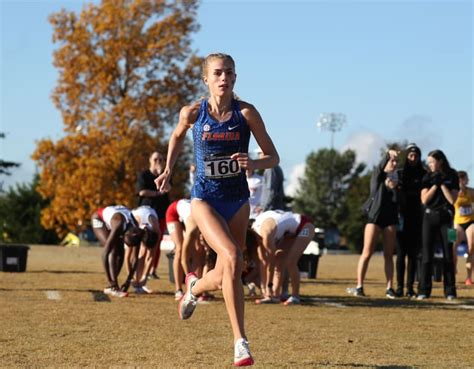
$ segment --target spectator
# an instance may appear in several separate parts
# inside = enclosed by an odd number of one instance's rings
[[[425,208],[424,213],[422,231],[422,258],[420,280],[417,299],[422,300],[430,297],[432,290],[432,270],[435,246],[438,241],[441,246],[443,254],[443,273],[444,295],[448,300],[452,300],[456,298],[455,276],[454,270],[453,251],[452,245],[448,240],[447,233],[453,222],[454,204],[458,195],[459,185],[459,181],[457,173],[451,168],[449,162],[444,153],[440,150],[434,150],[428,154],[427,162],[430,172],[425,175],[422,183],[421,200]]]
[[[454,257],[456,257],[457,246],[463,241],[467,241],[468,251],[468,257],[466,261],[466,270],[467,274],[465,282],[465,285],[472,286],[472,268],[474,261],[474,214],[473,210],[474,200],[474,189],[467,186],[469,179],[467,173],[464,171],[458,171],[459,183],[459,188],[460,188],[457,199],[454,205],[455,211],[454,221],[457,234],[455,247],[454,250]]]
[[[407,271],[406,292],[406,297],[416,297],[413,286],[416,274],[418,256],[421,250],[421,237],[422,219],[423,215],[420,195],[421,191],[422,180],[427,171],[422,166],[421,155],[421,149],[413,143],[406,146],[407,156],[403,169],[399,171],[399,202],[400,210],[399,229],[398,236],[396,265],[397,271],[397,288],[395,293],[397,297],[403,297],[405,266]],[[409,261],[405,264],[406,257]]]
[[[357,286],[354,288],[348,288],[347,292],[356,296],[365,296],[363,285],[367,271],[370,259],[373,254],[378,236],[382,233],[383,239],[384,265],[385,276],[387,281],[386,290],[386,297],[393,299],[395,297],[395,293],[392,287],[393,273],[393,256],[395,248],[396,238],[396,225],[398,221],[397,188],[398,184],[397,167],[398,153],[394,150],[389,150],[383,157],[379,164],[372,173],[370,187],[370,194],[369,198],[364,205],[364,210],[367,214],[368,220],[364,230],[364,243],[362,253],[359,259],[357,270]]]
[[[276,165],[275,167],[265,169],[263,175],[263,181],[261,199],[261,211],[274,210],[285,210],[285,205],[284,198],[285,198],[283,185],[284,181],[284,175],[282,170],[280,166]],[[260,147],[257,149],[260,156],[264,154],[263,153]]]
[[[166,229],[166,211],[170,203],[169,196],[167,193],[158,191],[154,182],[157,177],[164,171],[164,159],[162,153],[154,151],[149,158],[149,168],[139,174],[137,181],[138,206],[146,205],[149,206],[155,210],[159,219],[160,237],[157,247],[153,249],[153,255],[152,264],[150,269],[149,278],[154,279],[158,279],[156,272],[159,262],[161,250],[160,249],[160,244],[164,233]]]

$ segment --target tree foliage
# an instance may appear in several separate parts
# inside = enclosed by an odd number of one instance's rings
[[[351,185],[359,176],[365,168],[365,164],[356,164],[356,156],[354,151],[350,150],[340,153],[333,149],[322,149],[317,152],[313,152],[307,157],[305,172],[294,200],[295,210],[302,212],[310,216],[318,227],[327,228],[331,228],[336,227],[344,221],[347,215],[347,208],[346,199],[347,191]]]
[[[1,242],[29,243],[42,244],[57,243],[58,240],[54,232],[45,230],[40,223],[40,211],[47,205],[47,201],[42,198],[36,190],[38,182],[38,178],[36,175],[31,184],[21,184],[16,186],[16,188],[11,188],[4,194],[0,198],[0,238]]]
[[[16,167],[20,166],[20,164],[15,162],[6,161],[0,158],[0,175],[10,175],[10,169]],[[1,132],[0,133],[0,139],[4,139],[5,137],[5,133]]]
[[[53,40],[58,46],[54,53],[54,66],[59,70],[59,79],[52,95],[53,102],[62,114],[65,136],[56,142],[46,138],[39,142],[33,157],[40,169],[40,183],[37,190],[50,201],[50,206],[42,211],[42,224],[62,235],[68,230],[77,231],[84,226],[83,222],[97,207],[120,203],[130,206],[135,206],[135,185],[137,173],[147,167],[149,153],[155,150],[165,153],[170,127],[175,125],[180,107],[203,93],[200,78],[200,59],[191,48],[191,34],[199,28],[196,19],[197,1],[135,0],[103,0],[100,5],[90,4],[85,6],[79,15],[63,10],[50,16],[50,22],[53,27]],[[184,157],[177,165],[176,192],[183,193],[189,157]]]
[[[370,183],[371,171],[359,177],[354,179],[347,191],[345,206],[347,210],[346,215],[339,225],[339,230],[348,242],[348,247],[354,251],[361,251],[363,244],[363,238],[364,228],[367,221],[367,217],[362,208],[363,203],[368,199],[370,190]]]

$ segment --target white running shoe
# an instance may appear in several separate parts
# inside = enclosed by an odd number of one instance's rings
[[[248,340],[241,338],[236,341],[234,349],[234,366],[250,366],[254,364],[254,361],[250,352]]]
[[[186,275],[185,283],[187,288],[185,293],[180,300],[178,306],[178,314],[180,319],[183,320],[189,319],[193,313],[197,305],[197,297],[192,294],[191,290],[194,285],[198,279],[195,273],[191,272]]]
[[[152,290],[145,285],[144,285],[141,287],[143,291],[147,294],[152,294],[153,292]]]
[[[175,300],[178,301],[184,296],[182,295],[184,295],[182,290],[180,289],[181,290],[177,290],[175,293]]]
[[[283,302],[283,305],[286,306],[300,304],[301,302],[299,298],[294,296],[290,296],[287,300]]]
[[[103,290],[104,294],[112,296],[121,298],[123,297],[127,297],[128,295],[128,293],[123,291],[121,291],[116,288],[112,287],[108,287]]]
[[[255,283],[251,282],[247,285],[249,292],[249,296],[253,297],[257,295],[256,287]]]
[[[268,304],[275,304],[280,302],[280,300],[278,298],[274,297],[264,297],[260,299],[256,299],[255,302],[257,305]]]

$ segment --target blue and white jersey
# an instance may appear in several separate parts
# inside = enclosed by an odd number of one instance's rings
[[[191,194],[191,198],[210,199],[228,201],[237,201],[249,198],[249,191],[245,171],[239,167],[237,160],[231,160],[230,155],[239,152],[247,153],[250,136],[250,128],[241,113],[238,101],[233,99],[232,106],[232,116],[228,121],[218,122],[211,117],[208,112],[208,102],[206,98],[201,103],[197,119],[193,127],[194,152],[196,164],[196,175]]]

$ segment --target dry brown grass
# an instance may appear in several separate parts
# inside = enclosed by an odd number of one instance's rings
[[[198,306],[196,313],[189,321],[178,321],[177,305],[173,297],[173,285],[168,281],[167,258],[163,255],[159,273],[162,279],[148,283],[157,292],[149,296],[131,295],[124,299],[107,298],[100,292],[106,283],[100,262],[101,248],[85,247],[74,249],[58,247],[33,246],[29,252],[27,273],[0,273],[0,367],[128,367],[153,368],[230,367],[232,359],[232,336],[221,293],[215,302]],[[432,300],[419,302],[402,299],[392,301],[384,298],[382,258],[374,255],[369,270],[366,291],[371,297],[361,299],[345,295],[346,287],[353,286],[358,255],[326,255],[320,261],[317,280],[303,281],[302,295],[308,299],[304,305],[291,307],[275,306],[256,306],[250,298],[246,304],[246,326],[257,368],[275,368],[425,367],[446,367],[457,368],[473,366],[474,289],[458,284],[459,301],[447,304],[442,296],[442,285],[436,282]],[[61,298],[53,301],[47,298],[48,291],[57,291]]]

